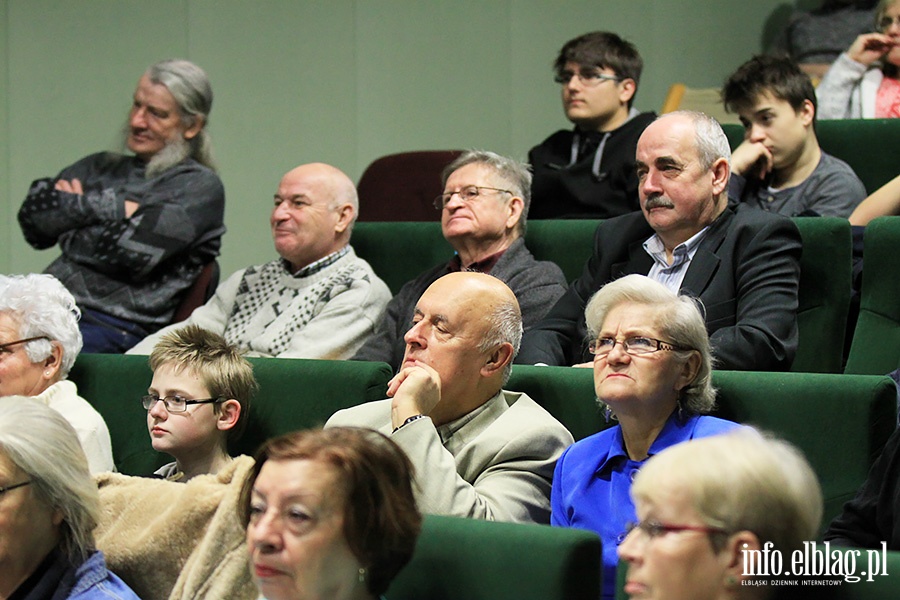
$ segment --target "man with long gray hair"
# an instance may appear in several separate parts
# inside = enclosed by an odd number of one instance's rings
[[[62,254],[45,270],[59,279],[74,295],[83,313],[81,324],[85,352],[123,352],[148,334],[169,323],[185,290],[193,283],[204,266],[217,256],[224,231],[224,188],[212,165],[206,128],[213,97],[208,77],[200,67],[186,60],[165,60],[150,66],[137,83],[125,133],[125,145],[131,154],[103,152],[90,155],[61,171],[56,177],[34,180],[17,217],[27,242],[39,250],[59,245]]]

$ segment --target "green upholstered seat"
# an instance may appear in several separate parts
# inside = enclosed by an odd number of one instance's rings
[[[570,282],[581,275],[586,262],[593,252],[594,236],[597,227],[603,221],[592,219],[583,220],[534,220],[527,223],[525,239],[526,245],[536,259],[554,262],[563,270],[566,280]]]
[[[359,222],[354,225],[351,242],[356,253],[370,264],[377,275],[383,279],[390,289],[395,295],[405,283],[439,264],[446,263],[455,253],[443,237],[439,220],[432,222]]]
[[[850,300],[851,284],[851,232],[849,222],[844,219],[829,217],[798,217],[793,220],[799,228],[802,239],[801,275],[800,279],[798,317],[799,341],[798,351],[791,370],[797,372],[841,373],[842,368],[844,340]]]
[[[821,147],[824,151],[845,161],[852,167],[870,194],[896,176],[898,167],[894,149],[900,136],[900,119],[849,119],[845,120],[824,120],[816,122],[817,136]],[[744,130],[741,125],[725,124],[723,128],[733,149],[743,141]]]
[[[864,258],[859,313],[845,370],[846,373],[865,374],[881,374],[888,373],[900,367],[900,217],[882,217],[869,222],[864,233]]]
[[[429,515],[425,519],[422,532],[413,558],[394,581],[385,596],[389,600],[578,600],[598,599],[600,595],[601,542],[596,534],[582,530],[554,528],[546,526],[491,522]]]
[[[824,525],[838,514],[843,503],[852,497],[867,475],[869,468],[896,424],[896,394],[893,382],[887,377],[829,374],[714,371],[713,381],[718,390],[718,416],[758,427],[784,437],[799,447],[806,455],[821,480],[825,500]],[[577,441],[608,426],[596,405],[592,370],[567,367],[542,367],[516,365],[506,388],[527,393],[568,427]]]
[[[839,587],[834,597],[843,600],[895,600],[900,597],[900,552],[889,550],[886,554],[885,567],[877,571],[879,574],[872,577],[870,582],[864,575],[859,582],[843,582]],[[869,568],[867,550],[861,550],[861,554],[857,559],[856,575],[858,575]],[[875,560],[873,556],[873,566],[878,566]],[[877,556],[882,557],[879,551]]]
[[[290,359],[250,358],[260,389],[252,404],[246,432],[229,450],[234,454],[253,454],[260,443],[270,437],[298,429],[322,425],[329,416],[339,409],[384,397],[391,371],[388,365],[381,363]],[[68,377],[78,385],[79,394],[91,403],[104,417],[111,435],[114,459],[119,472],[135,475],[147,475],[172,458],[152,450],[147,429],[146,412],[141,406],[140,397],[146,393],[152,378],[146,356],[82,354]]]

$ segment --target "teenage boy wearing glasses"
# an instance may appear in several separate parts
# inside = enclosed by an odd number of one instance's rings
[[[640,113],[632,106],[644,64],[635,46],[613,33],[597,31],[585,34],[567,42],[560,51],[554,64],[556,82],[560,84],[563,108],[567,117],[575,126],[573,130],[559,130],[529,152],[533,174],[531,218],[607,218],[640,210],[634,160],[637,141],[644,129],[657,116],[651,112]]]
[[[142,398],[143,407],[148,410],[147,423],[152,445],[155,450],[171,455],[175,460],[156,471],[155,476],[174,481],[185,482],[200,474],[216,474],[233,460],[227,451],[227,442],[240,436],[246,423],[251,396],[257,387],[251,366],[235,347],[227,343],[221,336],[194,325],[190,325],[162,336],[148,359],[154,375],[147,395]]]
[[[467,151],[444,169],[442,176],[444,193],[435,198],[435,208],[440,210],[442,233],[455,252],[449,261],[438,265],[406,283],[387,305],[385,315],[372,336],[354,356],[353,360],[379,361],[389,363],[395,371],[399,370],[406,350],[405,336],[415,315],[416,303],[430,285],[445,274],[462,271],[471,271],[489,274],[505,282],[517,297],[525,330],[540,321],[555,302],[565,291],[565,278],[558,265],[547,261],[537,261],[525,245],[523,236],[529,209],[531,176],[526,165],[506,157],[484,151]]]

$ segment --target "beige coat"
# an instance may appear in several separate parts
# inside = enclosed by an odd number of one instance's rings
[[[186,483],[180,483],[108,473],[97,476],[102,508],[101,521],[95,532],[98,549],[103,550],[109,568],[123,579],[143,600],[220,600],[225,598],[255,600],[259,595],[251,578],[244,531],[239,519],[239,499],[241,487],[254,463],[252,457],[240,456],[217,475],[198,476]]]

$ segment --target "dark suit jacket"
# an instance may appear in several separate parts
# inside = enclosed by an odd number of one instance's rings
[[[789,369],[797,350],[798,335],[796,319],[800,267],[801,243],[799,231],[790,219],[741,205],[730,205],[710,226],[689,266],[681,287],[682,292],[700,299],[705,307],[707,328],[710,333],[717,369],[784,371]],[[653,261],[641,246],[654,232],[640,211],[604,221],[595,234],[594,251],[583,272],[541,322],[526,333],[516,362],[526,364],[569,365],[589,360],[584,310],[590,296],[606,283],[628,274],[648,274]]]

